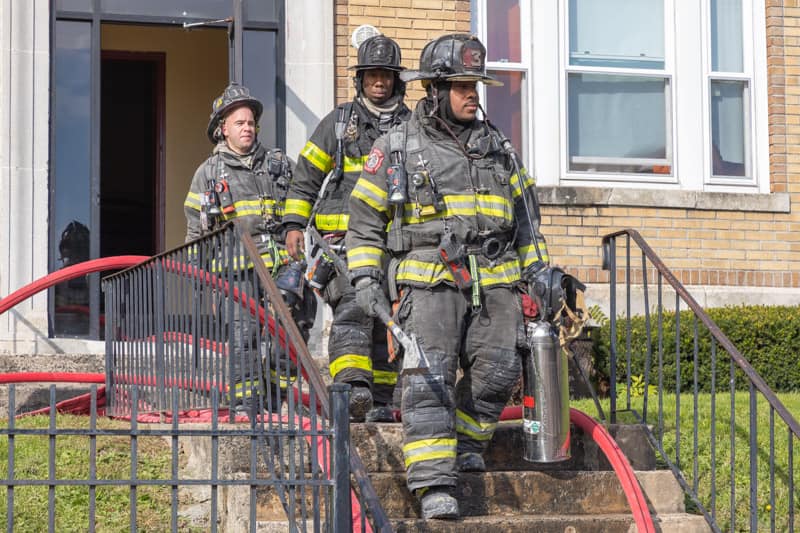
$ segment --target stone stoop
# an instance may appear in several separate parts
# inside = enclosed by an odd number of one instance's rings
[[[420,518],[418,501],[406,489],[404,464],[401,450],[402,430],[400,424],[351,424],[351,444],[358,452],[394,529],[399,532],[512,532],[577,533],[636,532],[636,527],[620,483],[596,445],[578,429],[572,428],[572,458],[561,463],[543,464],[528,463],[521,458],[521,432],[518,423],[505,422],[500,424],[486,455],[487,473],[461,473],[457,493],[462,517],[456,521],[435,520],[425,521]],[[669,470],[655,470],[655,457],[645,438],[642,429],[635,426],[612,426],[610,431],[631,461],[659,531],[666,533],[704,533],[710,530],[702,516],[685,514],[683,491]],[[285,531],[287,524],[282,506],[274,491],[259,491],[257,499],[258,532]],[[313,494],[307,491],[304,498],[306,505],[313,505]],[[233,500],[248,501],[244,494],[238,494]]]
[[[104,354],[68,354],[46,355],[18,354],[0,354],[0,373],[23,372],[48,372],[57,373],[61,372],[78,373],[105,373]],[[20,383],[14,385],[15,393],[15,415],[32,411],[48,406],[50,402],[50,386],[55,384],[56,392],[55,403],[89,393],[92,385],[88,384],[54,383]],[[0,418],[8,417],[9,395],[9,385],[0,386]],[[96,384],[99,389],[103,384]]]
[[[560,463],[544,464],[529,463],[522,459],[522,435],[519,422],[504,422],[499,424],[485,457],[488,471],[484,473],[461,473],[457,493],[462,517],[457,521],[421,520],[417,501],[406,488],[402,452],[402,429],[399,424],[356,424],[352,426],[352,444],[358,451],[395,530],[399,532],[515,532],[529,531],[561,533],[628,532],[636,531],[629,505],[619,482],[604,456],[591,439],[578,429],[572,428],[572,459]],[[683,491],[669,470],[655,470],[655,456],[641,427],[618,425],[609,430],[633,466],[657,526],[662,532],[687,533],[710,531],[703,517],[685,513]]]

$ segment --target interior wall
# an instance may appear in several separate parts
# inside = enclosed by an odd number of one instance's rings
[[[184,242],[186,225],[183,209],[183,203],[193,175],[199,164],[207,158],[212,147],[206,136],[206,131],[212,100],[220,94],[228,83],[228,58],[227,35],[225,29],[203,28],[188,31],[176,27],[103,24],[101,36],[101,50],[164,52],[166,56],[165,79],[165,183],[165,245],[167,250]]]

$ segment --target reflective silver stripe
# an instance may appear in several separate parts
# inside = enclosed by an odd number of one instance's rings
[[[467,435],[477,440],[482,441],[491,439],[497,425],[496,423],[481,423],[460,410],[456,410],[456,432]]]

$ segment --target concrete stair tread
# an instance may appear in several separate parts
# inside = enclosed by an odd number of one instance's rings
[[[460,473],[456,497],[461,503],[461,511],[463,516],[488,516],[518,513],[527,514],[591,514],[600,508],[605,513],[627,513],[630,508],[619,481],[613,471],[556,471],[552,472],[520,471],[482,473]],[[684,511],[683,494],[671,471],[637,471],[637,478],[647,497],[651,510],[658,513],[679,513]],[[370,479],[389,517],[415,517],[420,515],[417,501],[406,488],[405,475],[392,473],[372,473]]]
[[[400,519],[389,520],[396,533],[410,532],[431,533],[505,533],[528,533],[534,531],[538,533],[615,533],[633,533],[637,531],[632,514],[607,514],[605,515],[553,515],[549,516],[533,515],[498,516],[467,517],[452,521],[442,520]],[[705,533],[711,531],[702,516],[680,513],[676,514],[659,515],[653,519],[660,533]],[[289,527],[287,520],[257,521],[256,531],[260,533],[284,533]]]
[[[614,514],[572,515],[549,515],[545,516],[532,514],[516,515],[499,515],[461,518],[457,520],[430,520],[414,519],[390,520],[396,533],[412,532],[429,533],[496,533],[500,531],[507,533],[519,533],[535,531],[539,533],[562,533],[566,532],[581,533],[633,533],[637,531],[632,514]],[[710,530],[702,516],[681,513],[657,516],[654,520],[657,529],[663,533],[704,533]]]
[[[565,470],[610,470],[611,466],[596,444],[578,428],[572,427],[571,448],[572,457],[568,460],[556,463],[531,463],[524,460],[521,453],[524,448],[520,421],[500,422],[484,457],[488,470],[535,470],[542,471]],[[353,447],[357,449],[368,472],[405,472],[402,444],[403,438],[402,425],[398,423],[387,424],[361,423],[351,425],[351,440]],[[637,425],[614,425],[609,430],[635,470],[655,470],[655,455],[646,438],[644,428]]]

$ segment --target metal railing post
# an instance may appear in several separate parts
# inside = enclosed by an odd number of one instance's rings
[[[331,420],[333,432],[333,454],[332,469],[334,481],[333,514],[333,532],[338,533],[352,532],[350,477],[350,443],[349,410],[350,385],[345,383],[334,383],[329,388],[331,411]]]

